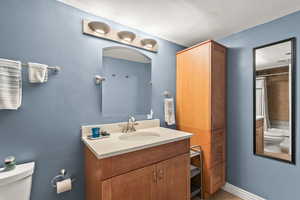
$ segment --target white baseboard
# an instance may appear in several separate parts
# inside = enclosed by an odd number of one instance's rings
[[[225,191],[230,193],[243,199],[244,200],[267,200],[257,195],[251,193],[247,191],[233,185],[229,183],[226,183],[223,187],[222,189],[225,190]]]

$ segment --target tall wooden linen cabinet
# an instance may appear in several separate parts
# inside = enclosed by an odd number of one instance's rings
[[[208,197],[225,184],[226,152],[226,77],[226,47],[219,44],[214,41],[207,41],[181,51],[177,53],[177,75],[176,84],[177,88],[176,99],[176,105],[177,127],[180,130],[187,131],[195,134],[191,139],[191,145],[199,145],[203,148],[204,166],[204,191],[205,197]]]

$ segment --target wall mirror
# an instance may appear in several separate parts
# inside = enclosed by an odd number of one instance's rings
[[[254,92],[254,154],[275,159],[291,163],[295,163],[295,149],[294,104],[294,85],[295,51],[295,38],[290,39],[258,47],[254,49]]]
[[[152,90],[151,77],[151,59],[147,56],[135,49],[123,47],[108,47],[103,49],[103,56],[102,60],[103,64],[103,75],[105,79],[102,84],[102,112],[104,116],[117,116],[140,115],[145,115],[150,113],[151,107]]]

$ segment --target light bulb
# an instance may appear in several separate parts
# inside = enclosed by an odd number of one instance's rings
[[[105,31],[102,29],[97,29],[94,31],[100,34],[105,34]]]
[[[145,48],[152,49],[153,47],[153,45],[151,44],[147,44],[146,43]]]
[[[124,36],[123,41],[127,42],[131,42],[132,40],[132,39],[128,37],[125,37]]]

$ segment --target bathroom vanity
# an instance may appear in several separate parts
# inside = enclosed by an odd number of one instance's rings
[[[189,151],[191,134],[185,132],[159,127],[159,120],[140,121],[136,131],[131,133],[121,133],[119,124],[103,125],[101,128],[111,132],[111,137],[94,141],[87,139],[88,131],[91,127],[82,127],[82,139],[85,144],[85,174],[86,200],[186,200],[190,199],[190,160]]]

